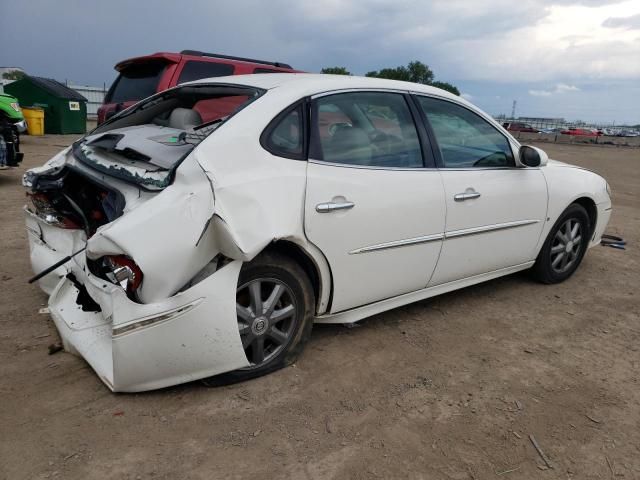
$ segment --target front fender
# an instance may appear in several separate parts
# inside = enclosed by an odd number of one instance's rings
[[[566,208],[577,200],[585,198],[590,200],[596,205],[597,211],[609,211],[611,207],[611,201],[606,189],[606,180],[599,175],[589,170],[554,161],[550,161],[548,165],[541,169],[547,182],[549,199],[546,223],[539,241],[538,250],[541,248],[551,229]]]

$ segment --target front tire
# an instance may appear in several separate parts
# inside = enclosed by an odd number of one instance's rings
[[[591,234],[591,222],[586,210],[580,204],[572,204],[566,209],[553,226],[532,268],[533,277],[542,283],[551,284],[562,282],[571,276],[579,266],[586,251]]]
[[[240,274],[236,296],[236,306],[238,327],[244,350],[250,365],[244,368],[205,379],[202,382],[209,386],[217,386],[235,383],[261,376],[292,364],[301,352],[310,336],[313,322],[314,296],[310,280],[302,268],[290,258],[280,254],[267,252],[262,254],[243,266]]]

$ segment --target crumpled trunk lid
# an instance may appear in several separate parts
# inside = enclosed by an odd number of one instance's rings
[[[87,136],[73,144],[72,151],[74,158],[85,165],[102,173],[139,186],[147,190],[156,191],[164,189],[171,183],[175,169],[180,163],[193,149],[194,145],[187,142],[186,134],[181,130],[155,125],[142,125],[112,130],[106,133]]]

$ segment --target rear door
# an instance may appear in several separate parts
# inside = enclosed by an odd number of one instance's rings
[[[444,194],[440,174],[433,167],[433,160],[424,144],[426,137],[417,129],[408,97],[400,93],[359,91],[320,96],[312,100],[311,141],[308,166],[304,224],[307,237],[324,253],[331,267],[334,288],[331,313],[341,311],[424,288],[433,273],[441,247],[445,216]]]
[[[436,154],[444,185],[447,210],[445,236],[441,255],[430,285],[436,285],[526,263],[535,259],[537,244],[546,218],[547,204],[547,191],[546,182],[540,168],[516,168],[512,147],[508,138],[488,121],[466,107],[448,100],[417,95],[417,100],[425,115],[431,135],[437,145]]]

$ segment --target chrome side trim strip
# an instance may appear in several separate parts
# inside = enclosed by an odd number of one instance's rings
[[[123,324],[113,327],[111,336],[115,338],[135,331],[172,320],[188,312],[203,302],[204,298],[198,298],[190,303],[174,309],[172,310],[145,317]]]
[[[331,162],[309,158],[307,162],[314,164],[325,166],[329,166],[341,168],[346,168],[372,170],[403,171],[419,172],[432,171],[448,172],[459,171],[520,171],[525,169],[528,170],[540,170],[540,167],[517,167],[513,166],[507,167],[468,167],[464,168],[446,167],[439,168],[433,167],[388,167],[364,165],[356,165],[352,164]]]
[[[436,241],[443,240],[445,234],[434,234],[430,235],[401,240],[394,241],[368,246],[350,251],[349,254],[358,254],[401,247],[425,243]]]
[[[359,93],[380,92],[387,93],[406,94],[410,93],[408,90],[400,88],[370,87],[351,87],[349,88],[337,88],[330,90],[328,90],[311,95],[312,100],[323,97],[328,96],[345,93]]]
[[[445,233],[444,238],[447,239],[489,232],[519,227],[539,223],[541,220],[522,220],[520,221],[509,222],[465,229],[449,231]]]
[[[349,254],[358,254],[390,249],[448,239],[455,238],[489,232],[514,228],[539,223],[541,220],[523,220],[491,225],[451,231],[441,234],[435,234],[388,242],[367,246],[350,251]]]

